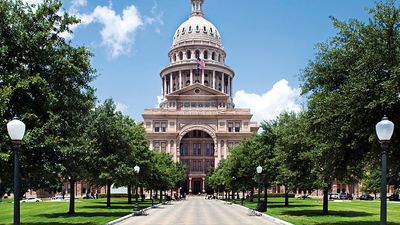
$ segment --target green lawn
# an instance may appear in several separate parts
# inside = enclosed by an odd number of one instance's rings
[[[322,199],[308,199],[304,200],[291,198],[289,207],[284,207],[284,198],[268,198],[267,214],[297,225],[378,225],[380,217],[380,201],[362,201],[358,200],[348,201],[329,201],[329,215],[322,215]],[[388,202],[388,225],[400,225],[400,202]],[[256,198],[254,203],[252,203],[245,201],[245,206],[247,207],[256,208]],[[236,202],[240,204],[240,200]]]
[[[123,199],[113,198],[111,202],[112,204],[110,209],[106,209],[106,199],[86,200],[77,200],[75,207],[76,214],[71,216],[66,214],[69,208],[69,202],[51,202],[29,203],[21,203],[21,224],[28,225],[71,225],[75,224],[84,225],[101,225],[131,213],[133,208],[133,204],[127,204],[127,199]],[[0,225],[11,225],[13,222],[13,204],[4,202],[0,204]],[[142,208],[151,206],[151,201],[141,202],[139,199],[140,207]],[[155,204],[159,203],[157,199],[154,203]]]

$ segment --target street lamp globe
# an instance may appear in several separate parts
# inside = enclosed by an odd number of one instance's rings
[[[260,165],[258,166],[257,166],[256,170],[258,174],[261,174],[263,169]]]
[[[140,168],[137,164],[134,168],[134,172],[138,174],[140,172]]]
[[[16,141],[22,141],[23,138],[25,133],[25,124],[16,117],[14,117],[13,120],[7,123],[7,130],[11,140]]]
[[[378,138],[381,142],[389,141],[390,140],[394,130],[394,125],[385,115],[380,122],[376,124],[376,131]]]

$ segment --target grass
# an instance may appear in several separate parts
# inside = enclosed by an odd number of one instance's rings
[[[127,199],[121,198],[122,199],[113,198],[111,202],[111,209],[106,208],[106,199],[99,199],[77,200],[75,207],[76,215],[70,215],[66,214],[69,208],[69,202],[51,202],[29,203],[21,203],[21,224],[28,225],[97,225],[104,224],[111,221],[126,215],[132,212],[134,204],[127,204]],[[0,205],[0,225],[13,225],[13,204],[8,201],[3,201]],[[139,206],[143,208],[151,206],[151,201],[147,199],[144,203],[139,201]],[[158,200],[154,200],[154,204],[158,204]]]
[[[348,201],[329,201],[329,215],[322,215],[322,199],[304,199],[306,200],[290,198],[288,207],[284,207],[284,198],[268,198],[267,214],[297,225],[375,225],[379,224],[380,216],[380,201],[362,201],[358,200]],[[397,202],[388,202],[388,225],[400,225],[400,204]],[[246,200],[244,206],[251,208],[256,208],[256,198],[254,204]],[[240,200],[236,202],[240,205]]]

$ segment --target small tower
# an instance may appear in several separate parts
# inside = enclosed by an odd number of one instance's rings
[[[204,0],[191,0],[192,8],[192,15],[201,15],[201,16],[203,15],[202,6],[204,2]]]

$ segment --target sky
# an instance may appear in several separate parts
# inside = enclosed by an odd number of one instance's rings
[[[327,41],[338,32],[333,28],[330,16],[346,21],[353,18],[366,22],[369,18],[368,9],[374,7],[374,1],[370,0],[212,0],[206,0],[203,7],[206,18],[218,28],[227,56],[226,62],[235,72],[233,83],[234,102],[238,108],[250,108],[253,115],[253,120],[258,122],[274,119],[284,110],[299,111],[305,107],[305,100],[300,96],[301,72],[314,57],[317,51],[316,44]],[[108,98],[113,98],[117,105],[117,109],[130,116],[137,121],[142,121],[142,114],[145,108],[158,108],[158,98],[161,94],[161,80],[159,74],[161,70],[168,62],[167,54],[171,47],[173,35],[180,24],[187,20],[191,12],[190,0],[63,0],[63,10],[81,19],[81,24],[71,27],[73,34],[63,34],[75,46],[85,46],[93,52],[92,65],[97,71],[97,78],[91,85],[96,88],[96,95],[101,102]],[[29,3],[40,3],[42,0],[23,0]]]

